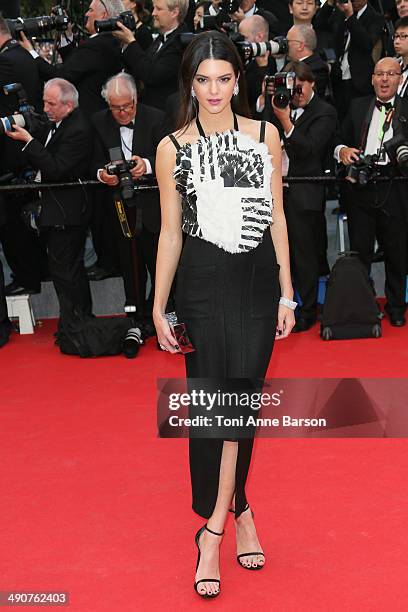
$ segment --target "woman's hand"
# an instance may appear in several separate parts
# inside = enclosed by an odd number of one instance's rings
[[[278,340],[283,339],[288,337],[292,329],[295,324],[295,318],[294,311],[286,306],[282,305],[279,305],[278,314],[278,319],[276,333],[276,339]]]
[[[177,342],[171,333],[169,324],[166,318],[161,314],[153,313],[153,318],[157,336],[158,342],[161,348],[171,353],[176,353],[180,352]]]

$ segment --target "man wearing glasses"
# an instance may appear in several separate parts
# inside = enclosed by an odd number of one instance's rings
[[[358,252],[360,258],[370,272],[376,234],[381,236],[384,250],[386,310],[389,316],[391,325],[398,327],[405,325],[405,297],[407,262],[407,245],[406,184],[396,181],[381,182],[372,177],[364,186],[358,178],[359,156],[375,156],[371,163],[368,175],[391,178],[401,174],[401,168],[389,147],[390,141],[396,137],[401,137],[403,142],[408,143],[408,100],[398,97],[397,92],[402,81],[401,68],[397,58],[383,58],[376,64],[372,78],[375,95],[353,100],[348,114],[342,125],[335,150],[335,158],[345,166],[350,181],[347,202],[347,215],[351,250]],[[354,178],[351,177],[349,168],[353,165]]]
[[[398,94],[402,97],[408,97],[408,30],[408,15],[395,22],[395,32],[393,38],[395,52],[399,59],[401,67],[402,77],[402,81],[398,89]]]
[[[103,207],[117,245],[126,298],[125,311],[130,316],[137,314],[138,318],[150,319],[153,299],[153,290],[149,299],[145,301],[147,270],[154,288],[157,247],[160,228],[160,215],[159,196],[157,191],[146,191],[140,196],[123,200],[128,224],[132,237],[126,237],[113,203],[119,182],[118,176],[109,174],[105,167],[111,160],[109,150],[113,148],[120,148],[124,160],[133,160],[135,166],[129,171],[134,180],[155,175],[155,153],[157,145],[162,137],[162,125],[164,114],[159,110],[137,102],[137,93],[134,79],[129,74],[122,72],[108,79],[102,90],[102,94],[109,108],[93,115],[92,122],[96,133],[92,171],[100,181],[110,188],[102,198],[98,198],[98,205]],[[133,265],[137,258],[138,263],[137,268]]]

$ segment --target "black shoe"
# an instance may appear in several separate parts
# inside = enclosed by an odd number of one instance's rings
[[[198,595],[204,598],[213,598],[219,595],[220,591],[220,579],[209,578],[205,578],[194,582],[194,588]],[[199,543],[199,539],[202,533],[206,530],[212,534],[218,536],[222,536],[225,532],[219,533],[213,531],[207,527],[207,523],[199,529],[195,536],[195,542],[197,546],[198,550],[198,556],[196,566],[196,572],[199,565],[201,554]],[[197,588],[198,584],[203,582],[211,582],[218,583],[219,589],[216,593],[212,594],[206,593],[208,592],[203,593],[199,592]]]
[[[135,358],[139,351],[140,347],[143,343],[142,335],[141,331],[138,327],[134,327],[129,329],[123,343],[123,354],[129,359]]]
[[[5,296],[16,296],[28,294],[31,295],[40,293],[41,289],[39,288],[25,288],[20,285],[15,281],[14,281],[5,286]]]
[[[316,319],[314,318],[311,319],[307,318],[301,317],[296,320],[295,326],[292,328],[292,332],[296,333],[301,332],[307,331],[309,329],[316,323]]]
[[[406,320],[404,315],[396,314],[390,314],[389,316],[391,325],[397,327],[401,327],[405,325],[406,324]]]
[[[259,570],[263,568],[264,566],[265,561],[265,557],[264,553],[260,551],[255,551],[257,552],[248,552],[237,555],[237,560],[240,566],[244,568],[244,569],[253,570]],[[262,555],[264,558],[264,563],[259,565],[253,566],[244,565],[240,560],[243,557],[250,556],[254,556],[257,555]],[[247,504],[243,511],[244,512],[248,510],[249,508],[249,504]],[[229,509],[229,512],[231,512],[235,513],[235,509]],[[254,513],[251,509],[251,513],[253,519],[254,517]]]

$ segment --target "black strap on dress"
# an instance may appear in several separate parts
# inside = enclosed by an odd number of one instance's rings
[[[196,118],[196,123],[198,131],[200,135],[201,136],[205,138],[206,136],[204,131],[199,120],[198,115]],[[237,118],[235,114],[236,113],[233,114],[234,120],[234,130],[237,131],[239,130]]]
[[[261,121],[260,131],[260,135],[259,142],[262,143],[264,142],[265,137],[266,121]]]
[[[168,135],[170,139],[173,143],[176,149],[176,150],[180,150],[180,145],[176,138],[175,138],[173,134],[170,134]]]

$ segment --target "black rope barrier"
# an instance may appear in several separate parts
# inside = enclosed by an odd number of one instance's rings
[[[48,188],[59,189],[78,187],[107,187],[107,185],[95,180],[81,180],[83,181],[51,183],[34,183],[12,184],[0,184],[0,193],[14,192],[36,190]],[[335,183],[350,182],[345,178],[334,176],[302,176],[298,177],[283,177],[283,183],[294,184],[300,183],[331,184]],[[138,183],[133,184],[135,192],[158,189],[157,182],[153,181]],[[392,181],[403,182],[408,182],[408,176],[398,176],[394,177],[380,176],[372,180],[369,184]],[[5,182],[2,177],[0,177],[0,183]],[[6,180],[11,180],[8,176]]]

